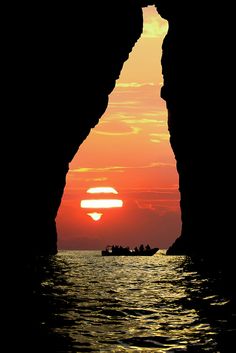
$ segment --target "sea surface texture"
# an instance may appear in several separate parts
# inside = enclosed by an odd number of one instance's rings
[[[205,352],[235,352],[235,345],[230,347],[235,340],[235,307],[219,272],[211,273],[197,271],[189,258],[184,256],[165,256],[165,250],[161,250],[153,256],[147,257],[102,257],[100,251],[62,251],[35,269],[34,280],[29,297],[32,309],[27,320],[29,326],[26,331],[32,352],[138,352],[192,352],[196,353]]]

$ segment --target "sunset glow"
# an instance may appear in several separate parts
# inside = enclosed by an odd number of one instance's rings
[[[167,30],[167,22],[160,17],[154,5],[143,9],[144,19],[144,28],[142,36],[136,43],[128,59],[125,63],[115,88],[109,97],[109,105],[98,123],[80,147],[78,153],[71,162],[62,203],[57,219],[59,237],[58,242],[59,248],[100,249],[111,243],[128,245],[132,247],[142,243],[148,243],[152,246],[167,248],[179,234],[181,225],[179,203],[178,178],[176,168],[176,162],[170,145],[167,121],[167,112],[165,103],[160,96],[160,92],[163,81],[161,63],[162,47],[163,39]],[[92,215],[103,212],[102,220],[96,224],[93,220],[99,215]]]
[[[122,207],[123,205],[123,201],[118,199],[91,199],[89,200],[81,200],[81,208],[89,208],[89,209],[93,208],[100,209],[107,208],[111,208]]]

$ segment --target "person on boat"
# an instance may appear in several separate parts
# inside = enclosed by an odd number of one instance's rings
[[[142,252],[144,251],[144,245],[142,243],[139,248],[139,251]]]

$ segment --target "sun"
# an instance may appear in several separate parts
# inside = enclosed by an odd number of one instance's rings
[[[86,199],[81,200],[80,204],[81,208],[86,209],[90,211],[90,212],[86,214],[91,217],[94,221],[99,221],[103,215],[103,213],[99,211],[106,209],[120,208],[123,207],[123,200],[119,199],[116,195],[118,194],[117,190],[112,187],[93,187],[95,188],[90,188],[85,192],[88,194],[93,195],[91,198],[89,197]]]
[[[89,188],[87,191],[87,193],[96,194],[105,193],[118,194],[118,192],[112,187],[95,187],[93,188]]]
[[[89,208],[102,209],[107,208],[122,207],[123,205],[123,201],[118,199],[92,199],[88,200],[81,200],[81,208]]]
[[[95,221],[99,221],[101,218],[103,214],[104,213],[100,213],[95,212],[91,213],[87,213],[87,215],[88,215]]]

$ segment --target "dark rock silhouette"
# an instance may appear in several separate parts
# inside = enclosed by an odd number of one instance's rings
[[[234,100],[228,86],[233,75],[234,59],[232,52],[232,35],[229,9],[209,4],[197,4],[184,0],[144,0],[100,1],[95,3],[85,2],[67,5],[63,4],[25,7],[21,4],[5,11],[5,45],[3,70],[5,79],[2,99],[5,105],[4,114],[4,133],[7,138],[7,161],[3,163],[9,192],[6,209],[7,230],[6,235],[10,241],[9,247],[17,252],[22,251],[27,254],[52,254],[57,252],[57,236],[55,220],[60,203],[70,162],[91,129],[95,126],[107,107],[109,95],[114,87],[123,65],[142,31],[142,6],[155,3],[159,14],[169,21],[169,30],[163,44],[162,62],[164,82],[161,95],[167,104],[170,141],[176,158],[181,198],[182,234],[168,250],[168,254],[213,255],[217,258],[232,249],[233,216],[229,203],[229,194],[233,194],[232,147],[232,130],[226,121],[232,114]]]
[[[180,202],[182,219],[182,228],[181,235],[168,250],[166,254],[186,254],[198,257],[215,258],[217,263],[231,261],[233,239],[232,231],[234,227],[232,213],[228,204],[229,200],[229,193],[227,189],[233,181],[232,171],[226,160],[233,158],[231,146],[232,136],[227,122],[233,110],[233,101],[227,85],[229,77],[234,77],[234,65],[229,53],[233,41],[230,29],[230,19],[229,8],[226,14],[222,7],[217,7],[212,4],[196,4],[186,1],[160,0],[156,2],[157,10],[161,16],[168,20],[169,29],[163,43],[162,63],[164,83],[161,92],[162,98],[166,100],[168,112],[168,124],[170,135],[170,142],[175,155],[179,177]],[[219,18],[221,22],[220,33],[218,24]]]
[[[3,142],[1,164],[4,177],[2,184],[2,240],[7,239],[7,246],[2,248],[3,264],[2,268],[3,317],[3,341],[12,352],[22,346],[25,352],[33,352],[69,350],[73,344],[71,335],[60,337],[60,332],[48,332],[43,322],[50,319],[50,327],[54,325],[54,317],[60,317],[60,301],[65,312],[69,310],[77,291],[71,290],[68,298],[62,295],[67,275],[63,267],[56,269],[50,256],[34,256],[57,253],[57,236],[55,220],[65,185],[69,164],[79,147],[106,109],[109,95],[113,88],[125,61],[142,32],[142,18],[141,7],[154,2],[146,0],[101,0],[97,2],[60,3],[12,4],[2,11],[3,34],[2,47],[2,138]],[[195,257],[213,259],[213,267],[218,264],[226,268],[226,276],[217,286],[231,293],[235,276],[234,217],[232,204],[234,200],[234,129],[232,125],[235,98],[229,84],[234,82],[235,72],[233,19],[233,3],[194,2],[185,0],[156,0],[157,11],[169,21],[169,31],[164,41],[162,62],[164,83],[161,93],[167,104],[170,141],[176,158],[181,199],[182,227],[181,235],[168,250],[167,254],[187,254]],[[211,283],[206,281],[204,301],[198,301],[198,290],[189,289],[193,300],[180,304],[187,307],[197,301],[205,324],[210,312],[212,327],[218,318],[214,313],[214,307],[204,312]],[[226,339],[221,339],[222,351],[228,352],[227,343],[233,348],[233,330],[226,332],[218,332],[219,337],[226,333]],[[47,284],[48,279],[51,283],[50,288],[59,281],[62,288],[58,293],[53,291],[44,296],[40,288],[42,283]],[[226,313],[233,325],[235,306]],[[199,267],[205,269],[205,262],[199,261]],[[27,260],[23,264],[17,260]],[[60,321],[61,326],[68,323]],[[216,268],[214,275],[219,276]]]
[[[7,58],[8,76],[6,82],[7,104],[10,117],[7,125],[12,149],[17,156],[14,162],[19,164],[14,183],[14,195],[13,203],[19,205],[15,220],[16,230],[9,229],[12,244],[17,251],[21,249],[30,254],[52,254],[57,252],[57,236],[55,220],[60,203],[70,162],[81,144],[106,110],[109,95],[113,89],[123,66],[142,31],[142,10],[140,4],[133,0],[118,1],[82,2],[76,4],[61,4],[42,6],[33,5],[29,8],[20,7],[10,11],[8,21],[8,48],[10,54]]]

